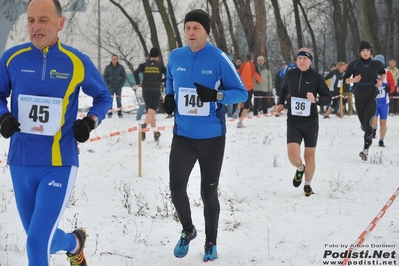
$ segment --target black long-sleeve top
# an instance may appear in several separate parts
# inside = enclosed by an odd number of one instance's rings
[[[159,91],[160,89],[161,82],[166,81],[162,77],[163,74],[166,78],[166,69],[164,65],[160,62],[156,60],[147,60],[147,61],[139,65],[139,67],[134,71],[134,75],[136,82],[136,84],[142,83],[142,86],[143,90],[148,91]],[[143,73],[143,79],[140,83],[139,73]]]
[[[311,105],[310,117],[318,117],[317,105],[325,106],[331,102],[331,98],[328,87],[324,79],[318,72],[311,68],[303,72],[298,67],[293,69],[289,70],[286,74],[283,86],[280,93],[279,104],[284,104],[285,100],[287,100],[289,110],[288,115],[289,119],[294,117],[299,120],[308,118],[308,117],[296,116],[292,116],[291,111],[291,97],[295,97],[307,99],[307,92],[312,92],[315,98],[319,97],[317,103]]]
[[[352,75],[354,77],[360,74],[361,75],[361,79],[359,83],[355,83],[352,91],[357,100],[365,100],[375,99],[377,94],[378,94],[378,90],[375,85],[377,83],[377,79],[378,75],[386,74],[383,64],[377,60],[366,59],[361,58],[350,63],[345,72],[343,79],[344,81]]]

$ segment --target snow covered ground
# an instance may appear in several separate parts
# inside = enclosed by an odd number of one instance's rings
[[[345,246],[355,243],[376,216],[381,217],[380,212],[399,187],[398,169],[399,165],[399,116],[388,117],[388,131],[385,142],[386,148],[377,147],[378,138],[370,149],[369,161],[363,163],[358,156],[363,147],[362,133],[356,116],[324,119],[320,116],[320,126],[318,146],[316,152],[316,170],[312,184],[315,195],[304,197],[302,187],[294,188],[291,181],[296,169],[287,160],[285,132],[286,128],[285,117],[256,117],[243,120],[246,128],[238,129],[235,121],[227,121],[228,131],[225,158],[219,185],[221,209],[219,226],[218,247],[219,258],[211,265],[292,265],[296,266],[331,265],[329,261],[342,261],[336,257],[346,250]],[[188,190],[192,208],[193,219],[198,231],[197,239],[191,242],[189,254],[180,260],[173,256],[173,249],[179,238],[181,227],[176,220],[168,186],[168,159],[172,134],[173,119],[168,119],[165,114],[156,114],[157,125],[163,127],[160,143],[155,143],[151,132],[147,133],[147,138],[142,144],[142,177],[138,176],[139,170],[138,131],[133,128],[139,125],[134,113],[126,112],[123,118],[106,119],[90,136],[97,140],[80,145],[80,166],[74,193],[59,226],[67,231],[83,226],[88,232],[85,253],[90,266],[117,265],[202,265],[204,234],[203,206],[200,198],[199,171],[197,164],[191,174]],[[8,140],[0,137],[0,266],[27,266],[25,242],[26,237],[18,217],[7,162]],[[398,265],[397,258],[372,258],[375,250],[391,256],[399,248],[399,203],[397,198],[370,232],[363,243],[365,247],[353,250],[369,252],[362,265]],[[52,266],[69,265],[64,253],[52,255]],[[126,107],[135,102],[129,93],[123,101]],[[87,103],[86,98],[82,96],[81,107],[83,111]],[[353,258],[350,262],[357,266],[360,260]],[[332,254],[324,258],[330,249]]]

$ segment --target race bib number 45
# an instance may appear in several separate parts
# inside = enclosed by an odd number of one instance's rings
[[[195,116],[209,116],[210,110],[210,103],[208,102],[202,102],[199,98],[196,92],[196,88],[185,88],[181,87],[183,88],[179,88],[178,101],[178,107],[179,113],[180,115]]]
[[[311,101],[307,99],[294,97],[291,97],[291,114],[297,116],[309,116],[310,114],[311,105]]]
[[[57,98],[40,96],[26,95],[22,95],[22,94],[18,96],[18,120],[21,124],[20,128],[22,132],[30,134],[44,135],[49,136],[53,136],[57,133],[60,128],[61,123],[62,107],[62,98]]]

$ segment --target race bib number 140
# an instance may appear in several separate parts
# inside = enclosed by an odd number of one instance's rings
[[[199,98],[196,92],[196,88],[179,88],[178,101],[178,107],[179,113],[180,115],[195,116],[209,116],[210,110],[210,103],[208,102],[202,102]]]

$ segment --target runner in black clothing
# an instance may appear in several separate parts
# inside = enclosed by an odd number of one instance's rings
[[[162,78],[163,74],[166,78],[166,68],[162,63],[158,61],[160,54],[158,48],[154,47],[150,51],[149,58],[147,61],[139,65],[139,67],[134,71],[134,75],[136,82],[137,86],[142,86],[142,91],[147,113],[145,121],[142,125],[143,128],[146,128],[149,123],[154,131],[154,140],[158,141],[161,134],[156,129],[155,114],[159,104],[161,93],[161,82],[167,80]],[[141,82],[139,77],[139,73],[143,73],[143,79]],[[143,131],[142,136],[142,140],[145,140],[145,134]]]
[[[379,92],[377,88],[381,86],[383,81],[385,78],[385,70],[383,64],[379,61],[371,60],[371,47],[370,43],[366,41],[362,41],[359,48],[359,51],[361,58],[350,63],[343,78],[347,84],[354,83],[352,91],[355,97],[355,105],[358,117],[361,124],[361,127],[364,132],[364,148],[358,155],[366,162],[368,155],[368,151],[369,147],[372,143],[373,132],[372,123],[376,111],[377,105],[376,97]],[[380,80],[376,79],[380,74]]]
[[[283,108],[285,100],[287,99],[288,110],[287,119],[287,147],[289,160],[297,169],[296,173],[293,180],[293,184],[296,188],[301,184],[303,175],[305,173],[305,182],[304,191],[306,196],[314,194],[310,185],[315,169],[315,151],[317,142],[319,126],[319,121],[317,105],[327,105],[331,100],[328,87],[322,76],[318,72],[311,68],[313,53],[309,48],[301,48],[297,54],[297,68],[290,70],[286,73],[284,84],[281,90],[277,111],[279,115]],[[300,154],[300,146],[303,139],[305,147],[304,152],[304,156],[305,164],[303,164]]]

